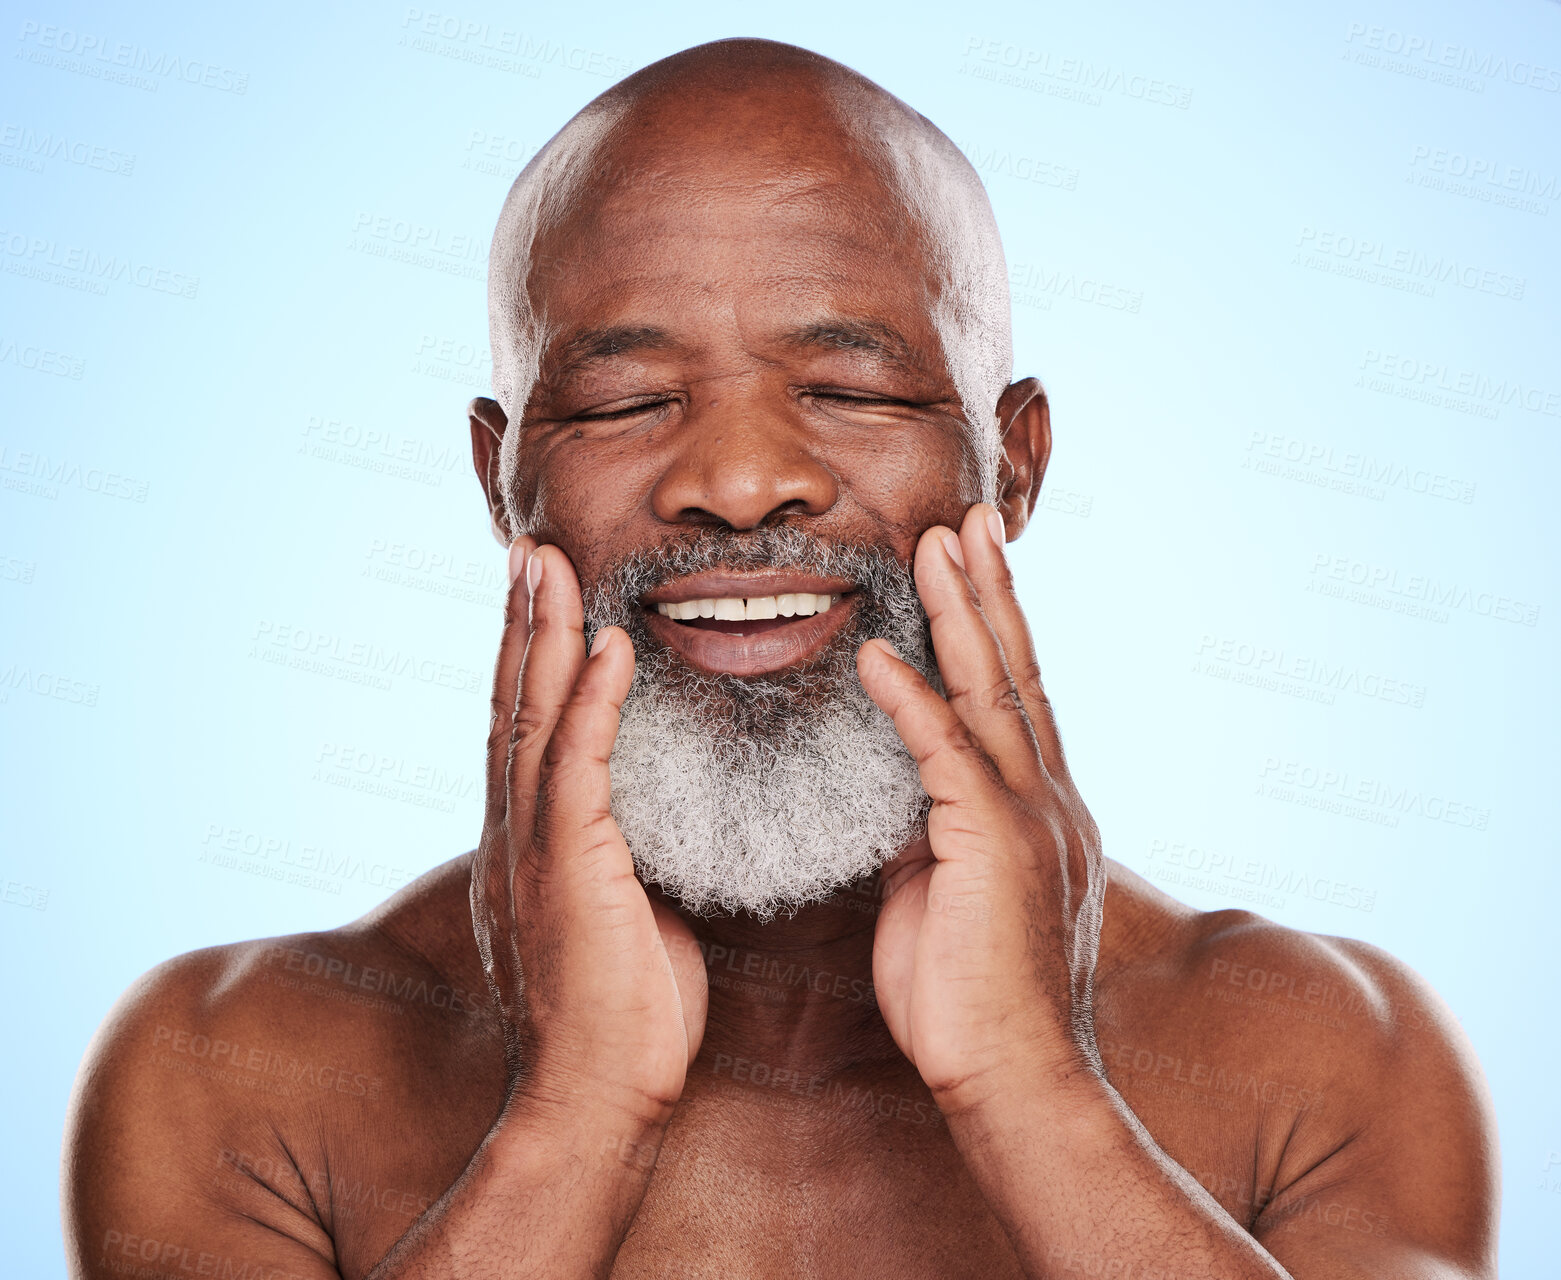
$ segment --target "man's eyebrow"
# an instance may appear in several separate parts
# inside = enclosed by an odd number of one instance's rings
[[[577,330],[558,342],[550,355],[556,366],[548,372],[552,378],[561,379],[598,360],[644,350],[666,349],[679,345],[669,333],[653,326],[620,325]]]
[[[923,372],[914,356],[914,349],[899,331],[883,321],[865,319],[830,317],[788,330],[778,335],[779,341],[785,345],[859,351],[881,362],[905,372],[918,373]]]
[[[883,321],[862,318],[826,317],[779,332],[774,338],[780,345],[856,351],[902,372],[923,373],[914,355],[914,348],[898,330]],[[581,328],[560,339],[549,354],[549,378],[559,381],[595,362],[615,356],[647,350],[668,350],[682,345],[666,329],[638,324]]]

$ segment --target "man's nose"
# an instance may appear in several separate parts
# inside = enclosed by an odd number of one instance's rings
[[[811,452],[804,429],[781,412],[758,405],[739,395],[699,405],[681,426],[675,455],[651,494],[654,513],[668,524],[718,520],[738,530],[753,529],[782,513],[822,514],[831,508],[839,495],[834,473]]]

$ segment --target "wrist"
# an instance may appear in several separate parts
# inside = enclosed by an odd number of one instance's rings
[[[678,1098],[660,1095],[628,1082],[605,1080],[580,1073],[565,1073],[534,1068],[523,1072],[512,1084],[504,1105],[502,1118],[505,1122],[563,1131],[578,1130],[584,1133],[607,1132],[639,1134],[661,1131],[670,1120]]]
[[[605,1043],[601,1033],[554,1027],[544,1036],[527,1027],[512,1059],[508,1096],[534,1104],[537,1110],[571,1115],[620,1113],[627,1124],[664,1126],[670,1119],[687,1081],[687,1046],[680,1029],[676,1049],[653,1043]]]
[[[641,1189],[656,1164],[667,1121],[650,1115],[627,1099],[604,1098],[598,1088],[550,1082],[528,1088],[526,1082],[512,1090],[488,1138],[494,1160],[525,1183],[542,1173],[550,1180],[562,1169],[572,1170],[570,1181],[599,1179]]]
[[[950,1104],[945,1116],[950,1138],[989,1207],[1005,1225],[1021,1222],[1033,1202],[1033,1180],[1037,1169],[1076,1176],[1117,1162],[1125,1110],[1108,1081],[1091,1069],[1073,1069],[1032,1063],[1029,1070],[1016,1069],[987,1081],[987,1088],[973,1100],[968,1096]]]
[[[952,1129],[957,1124],[971,1129],[1005,1123],[1014,1110],[1037,1104],[1053,1110],[1087,1107],[1102,1098],[1101,1089],[1108,1089],[1100,1060],[1092,1045],[1080,1046],[1070,1040],[1062,1044],[1017,1045],[987,1065],[929,1089]]]

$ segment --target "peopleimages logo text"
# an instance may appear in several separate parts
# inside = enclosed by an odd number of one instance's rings
[[[1561,70],[1540,65],[1527,58],[1513,58],[1476,48],[1382,26],[1356,22],[1350,24],[1346,43],[1429,65],[1496,79],[1552,93],[1561,92]]]
[[[205,60],[188,58],[166,52],[156,52],[139,45],[65,27],[28,20],[23,22],[19,38],[24,43],[66,58],[108,65],[133,73],[142,73],[237,94],[246,94],[249,75]]]
[[[1306,226],[1301,230],[1297,243],[1298,249],[1346,262],[1358,267],[1396,273],[1411,279],[1437,284],[1445,283],[1518,301],[1524,297],[1526,278],[1463,262],[1451,255],[1431,254],[1412,248],[1392,247],[1375,240],[1339,232],[1331,229]]]

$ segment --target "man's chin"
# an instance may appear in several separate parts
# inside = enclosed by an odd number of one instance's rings
[[[800,877],[772,887],[768,893],[760,894],[748,893],[740,883],[727,883],[714,891],[686,886],[682,890],[648,877],[649,872],[636,858],[636,869],[647,887],[684,915],[706,920],[746,918],[763,923],[791,917],[804,909],[826,903],[835,903],[845,910],[858,910],[877,900],[876,884],[878,871],[894,857],[896,850],[888,850],[870,860],[858,874],[848,876],[805,879]]]
[[[748,675],[731,672],[711,672],[691,665],[680,653],[651,639],[643,650],[636,641],[637,663],[635,683],[624,706],[653,687],[660,698],[681,705],[689,719],[714,738],[730,743],[745,743],[760,751],[790,733],[797,722],[818,719],[851,700],[860,683],[855,670],[855,655],[862,641],[852,633],[843,633],[810,658],[770,671]]]
[[[692,692],[656,662],[645,664],[621,710],[619,732],[610,763],[613,813],[645,882],[654,883],[692,915],[744,913],[766,920],[824,900],[872,874],[923,830],[928,803],[914,762],[886,716],[868,698],[851,666],[847,679],[815,671],[812,688],[769,677],[694,680]]]

